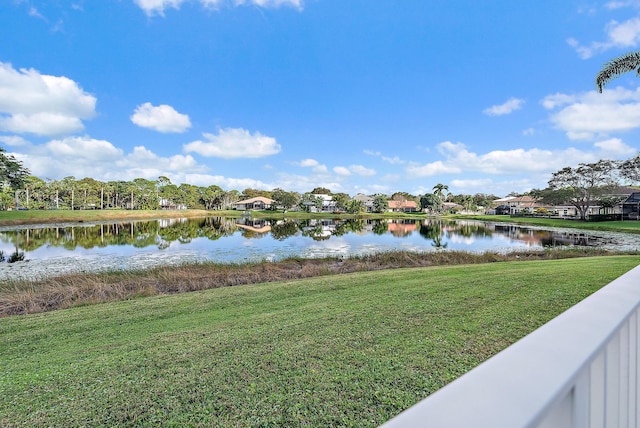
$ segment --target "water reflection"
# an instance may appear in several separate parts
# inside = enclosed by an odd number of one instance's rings
[[[71,251],[105,248],[116,249],[120,247],[145,248],[154,247],[161,252],[175,245],[187,245],[197,240],[217,241],[237,235],[248,241],[267,238],[271,241],[285,242],[294,238],[308,238],[315,242],[320,242],[343,238],[358,239],[369,247],[404,247],[405,241],[410,240],[412,249],[465,249],[471,251],[483,251],[515,247],[538,248],[569,245],[588,246],[611,244],[612,239],[584,231],[551,230],[523,227],[515,225],[473,221],[409,220],[340,220],[326,219],[290,220],[255,219],[249,218],[231,219],[219,217],[210,217],[198,219],[166,219],[150,221],[120,222],[103,224],[25,228],[0,232],[1,260],[11,263],[25,259],[25,255],[49,248],[62,248]],[[237,246],[239,241],[235,240],[228,245]]]

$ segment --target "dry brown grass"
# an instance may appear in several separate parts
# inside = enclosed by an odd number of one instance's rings
[[[144,271],[91,274],[73,274],[36,281],[15,281],[0,286],[0,316],[6,316],[42,312],[82,305],[93,304],[163,294],[171,294],[231,286],[297,279],[326,275],[387,269],[501,262],[516,260],[538,260],[607,255],[606,251],[577,249],[573,250],[554,250],[503,254],[495,253],[476,254],[450,251],[427,253],[393,252],[350,258],[299,259],[294,258],[276,262],[266,262],[246,264],[218,264],[210,263],[158,268]]]

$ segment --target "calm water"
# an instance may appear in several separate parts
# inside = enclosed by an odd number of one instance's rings
[[[330,220],[278,221],[212,217],[199,219],[180,219],[92,224],[19,228],[0,228],[0,280],[15,278],[34,278],[70,272],[92,272],[117,269],[128,269],[180,264],[195,261],[237,262],[267,260],[273,261],[292,256],[311,258],[315,257],[360,255],[395,250],[427,252],[432,251],[504,252],[522,250],[538,250],[552,246],[598,246],[610,249],[640,249],[640,236],[627,234],[565,229],[522,227],[510,224],[473,221],[407,220]]]

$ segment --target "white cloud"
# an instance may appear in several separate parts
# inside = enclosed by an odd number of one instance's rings
[[[367,168],[361,165],[350,165],[349,167],[337,166],[332,169],[337,174],[343,176],[349,176],[355,174],[361,176],[372,176],[376,174],[375,170]]]
[[[617,139],[611,139],[594,144],[594,150],[579,150],[575,148],[568,148],[560,150],[527,149],[496,150],[481,154],[471,152],[464,144],[447,142],[440,143],[437,149],[446,159],[423,164],[413,163],[405,170],[410,177],[428,177],[445,174],[476,173],[505,176],[509,175],[516,176],[524,174],[548,175],[566,166],[572,166],[582,162],[594,162],[600,159],[619,159],[631,156],[638,151]]]
[[[333,168],[333,170],[336,174],[344,176],[348,176],[351,175],[351,171],[348,168],[340,166],[337,166]]]
[[[0,130],[18,133],[30,133],[43,136],[68,134],[80,131],[84,128],[82,120],[90,119],[95,116],[96,98],[85,92],[73,80],[63,77],[44,75],[33,69],[24,69],[16,70],[9,64],[0,62]]]
[[[273,155],[279,153],[281,149],[275,138],[265,136],[258,132],[252,134],[247,130],[240,128],[228,128],[219,130],[219,134],[202,133],[206,141],[199,140],[187,144],[183,147],[186,152],[195,152],[203,156],[212,157],[218,157],[227,159],[236,158],[258,158]]]
[[[618,87],[616,89],[605,91],[602,95],[595,91],[575,95],[557,94],[546,97],[542,101],[542,105],[549,110],[558,110],[551,113],[550,119],[556,128],[565,131],[568,137],[573,140],[589,140],[601,135],[606,135],[611,132],[619,132],[628,131],[640,127],[640,88],[634,91]]]
[[[406,162],[397,156],[391,157],[384,156],[381,152],[377,151],[367,150],[363,150],[363,153],[370,156],[378,157],[384,161],[392,165],[405,164]]]
[[[250,4],[265,8],[273,7],[290,6],[298,9],[302,9],[303,5],[302,0],[235,0],[234,3],[237,4]]]
[[[333,192],[341,192],[346,190],[341,183],[332,176],[324,174],[320,175],[313,174],[311,175],[302,175],[296,174],[280,173],[276,182],[273,183],[273,188],[278,187],[290,191],[294,191],[302,193],[310,191],[317,187],[324,187],[329,189]]]
[[[471,189],[476,189],[476,192],[467,191],[470,193],[476,193],[480,192],[485,193],[484,189],[488,188],[493,184],[493,180],[490,178],[482,178],[478,179],[455,179],[450,182],[451,188],[463,188],[468,190]]]
[[[181,5],[185,0],[134,0],[134,3],[139,7],[149,16],[156,14],[164,16],[165,9],[170,8],[179,9]]]
[[[582,59],[586,59],[590,58],[595,54],[614,48],[622,48],[627,49],[637,47],[640,41],[640,17],[633,17],[633,18],[620,22],[613,20],[608,23],[605,27],[606,38],[605,41],[597,41],[593,42],[588,45],[583,45],[573,38],[568,38],[567,43],[574,48]],[[620,2],[611,2],[609,9],[619,8],[627,5]]]
[[[293,164],[302,167],[308,168],[312,168],[314,172],[319,173],[326,173],[328,172],[328,168],[324,164],[320,164],[319,162],[314,159],[307,158],[299,162],[293,162]]]
[[[125,153],[122,149],[115,147],[110,141],[98,140],[86,136],[56,139],[40,145],[26,145],[20,148],[22,153],[16,156],[28,167],[35,176],[57,179],[72,175],[78,178],[89,177],[104,181],[117,180],[131,180],[135,178],[154,179],[162,175],[167,176],[173,180],[183,179],[188,174],[206,173],[207,168],[197,163],[191,155],[177,155],[166,157],[159,156],[142,146],[135,147],[131,153]]]
[[[45,17],[40,13],[36,7],[31,6],[28,10],[28,15],[34,17],[40,18],[41,19],[45,19]]]
[[[179,113],[172,107],[164,104],[155,107],[151,103],[147,102],[136,108],[135,112],[130,118],[133,123],[139,126],[164,133],[180,133],[184,132],[192,126],[188,115]]]
[[[486,114],[492,116],[498,116],[510,114],[514,111],[521,109],[523,104],[524,104],[524,100],[512,97],[502,104],[493,106],[482,111]]]
[[[637,152],[636,148],[631,147],[626,144],[620,139],[616,138],[612,138],[607,140],[594,143],[594,146],[600,149],[603,155],[602,158],[613,159],[617,159],[626,157],[630,157],[634,156]]]
[[[442,174],[447,174],[458,173],[462,172],[460,168],[453,165],[448,165],[441,161],[435,161],[424,165],[411,164],[406,170],[409,175],[413,177],[428,177],[437,175]]]
[[[13,146],[17,147],[22,146],[26,146],[30,145],[30,142],[23,138],[18,136],[0,136],[0,142],[1,142],[9,146]]]
[[[369,177],[367,176],[372,176],[376,174],[376,171],[373,169],[367,168],[361,165],[351,165],[349,168],[351,172],[360,176]]]
[[[523,129],[522,134],[524,136],[531,136],[535,134],[535,129],[533,128],[528,128],[524,130]]]
[[[228,3],[234,6],[247,5],[252,5],[264,8],[275,8],[283,6],[289,6],[300,10],[304,7],[302,0],[134,0],[134,3],[145,12],[148,16],[158,15],[163,16],[166,9],[180,9],[181,5],[186,2],[197,3],[206,8],[211,9],[215,9],[224,3]]]
[[[53,140],[45,144],[47,151],[53,158],[62,163],[73,162],[84,160],[91,162],[103,162],[110,163],[121,158],[123,154],[122,150],[117,148],[107,141],[103,140],[98,140],[86,137],[68,137],[60,140]]]
[[[277,186],[257,180],[246,178],[234,178],[217,175],[199,174],[185,174],[184,177],[183,182],[199,186],[217,185],[224,189],[232,189],[241,190],[249,188],[268,190],[272,190]]]

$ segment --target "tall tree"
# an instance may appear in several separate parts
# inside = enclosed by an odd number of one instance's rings
[[[347,212],[350,214],[359,214],[365,212],[366,212],[366,207],[362,201],[355,199],[351,199],[347,204]]]
[[[241,200],[250,199],[256,197],[261,197],[272,198],[271,192],[266,190],[262,190],[250,188],[245,188],[240,196]]]
[[[442,201],[439,197],[432,193],[427,193],[420,198],[420,205],[422,210],[428,210],[431,212],[440,212],[442,208]]]
[[[598,73],[596,77],[596,84],[600,93],[602,93],[605,85],[614,78],[622,74],[635,70],[637,75],[640,75],[640,51],[633,51],[635,52],[630,52],[611,60],[604,65]]]
[[[612,172],[616,169],[614,162],[607,160],[601,160],[595,163],[580,163],[577,168],[566,167],[553,174],[551,179],[548,183],[551,190],[559,190],[565,193],[568,198],[567,202],[575,206],[579,213],[582,221],[587,218],[588,210],[594,200],[608,192],[609,188],[615,184]]]
[[[333,199],[335,201],[337,209],[343,211],[347,211],[347,208],[351,198],[347,193],[339,192],[341,193],[336,193],[332,195]]]
[[[626,179],[632,182],[640,182],[640,154],[632,158],[624,161],[620,163],[619,168],[620,175]]]
[[[297,193],[284,191],[283,189],[277,188],[271,192],[272,198],[275,202],[275,205],[281,207],[285,212],[298,204],[300,200],[300,197]]]
[[[433,192],[433,194],[437,196],[442,202],[444,199],[445,192],[446,192],[450,191],[448,186],[441,183],[438,183],[432,188]]]
[[[22,187],[25,179],[29,176],[30,172],[28,169],[23,166],[22,162],[18,161],[13,155],[7,155],[5,148],[0,147],[0,184],[5,183],[14,190],[16,190]]]
[[[219,186],[215,185],[210,185],[200,191],[202,201],[204,205],[207,210],[219,209],[219,202],[222,195],[224,191]]]
[[[389,207],[388,202],[387,196],[382,194],[377,194],[373,196],[372,210],[376,213],[382,213],[387,211]]]
[[[315,194],[321,194],[332,195],[332,193],[328,188],[320,187],[316,187],[310,192],[308,193]]]

